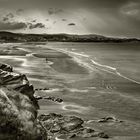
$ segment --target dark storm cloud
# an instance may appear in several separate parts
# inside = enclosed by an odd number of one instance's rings
[[[13,11],[11,10],[22,9],[28,9],[41,12],[44,12],[43,15],[47,15],[43,17],[46,19],[46,17],[51,19],[51,17],[48,17],[54,15],[55,17],[59,16],[59,13],[63,13],[63,14],[67,15],[61,18],[65,18],[71,21],[73,20],[74,22],[78,23],[78,22],[72,19],[72,20],[69,18],[74,18],[78,17],[76,20],[78,20],[78,18],[82,19],[81,23],[75,27],[79,27],[80,24],[84,24],[81,26],[88,29],[87,30],[91,33],[97,33],[114,36],[115,35],[133,36],[137,36],[140,37],[140,33],[139,29],[140,25],[140,0],[0,0],[0,8],[4,8]],[[66,9],[67,10],[71,11],[71,15],[66,13]],[[77,13],[79,12],[77,11],[82,9],[84,11]],[[42,29],[43,27],[40,26]],[[90,23],[91,25],[88,24]]]
[[[27,28],[27,27],[26,23],[20,22],[11,22],[3,23],[5,22],[0,22],[0,30],[14,30],[23,29]]]
[[[77,24],[73,23],[69,23],[68,26],[75,26]]]
[[[35,20],[30,21],[33,22],[33,23],[37,21]]]
[[[45,25],[42,23],[35,23],[37,24],[28,23],[29,27],[29,29],[41,28],[45,28]]]
[[[10,7],[11,6],[16,6],[21,5],[19,6],[36,7],[46,7],[50,6],[63,7],[81,6],[85,6],[98,7],[96,8],[103,7],[114,7],[119,6],[123,4],[128,1],[132,1],[130,0],[0,0],[1,4],[1,6],[6,6],[6,5]],[[139,0],[135,0],[133,1],[137,1]]]

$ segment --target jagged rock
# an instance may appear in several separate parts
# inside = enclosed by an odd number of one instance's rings
[[[93,131],[95,130],[90,131],[86,131],[85,132],[86,128],[83,132],[78,134],[78,136],[81,136],[85,138],[96,137],[108,139],[110,137],[108,135],[103,132]]]
[[[81,128],[83,123],[85,122],[81,119],[77,117],[73,116],[63,116],[59,114],[52,113],[48,115],[40,115],[38,118],[39,120],[43,122],[45,126],[47,125],[51,127],[50,129],[53,130],[57,128],[57,131],[60,130],[58,131],[62,130],[68,132],[78,128]]]
[[[50,89],[48,88],[38,88],[40,89],[36,89],[34,90],[38,91],[45,90],[43,91],[48,90]]]
[[[13,70],[13,69],[10,65],[6,64],[1,64],[0,62],[0,69],[5,71],[12,72]]]
[[[61,124],[61,128],[66,131],[68,132],[72,131],[76,129],[82,128],[82,124],[85,122],[83,120],[77,117],[73,116],[66,116],[68,117],[64,117],[64,119],[62,123]]]
[[[19,135],[23,135],[22,136],[26,133],[27,133],[26,136],[29,135],[33,136],[32,135],[33,131],[35,131],[34,127],[34,123],[36,119],[36,109],[32,104],[32,103],[28,97],[28,96],[22,94],[11,89],[12,90],[5,88],[1,87],[0,90],[0,134],[10,135],[15,137],[19,137]]]
[[[122,122],[122,121],[117,119],[114,117],[106,117],[102,118],[96,122],[102,123],[111,122]]]
[[[11,66],[3,64],[1,64],[0,67],[0,118],[0,139],[3,140],[12,140],[10,139],[17,140],[23,140],[27,139],[36,140],[47,140],[47,133],[44,129],[41,124],[37,122],[37,109],[38,105],[33,95],[34,94],[34,90],[32,85],[30,85],[28,80],[26,76],[21,74],[17,74],[11,71],[13,71],[13,70]]]
[[[36,100],[40,100],[44,98],[43,97],[35,95],[34,96]]]
[[[72,134],[67,138],[73,138],[77,136],[76,134]]]
[[[61,103],[64,101],[60,98],[56,98],[55,101]]]
[[[0,85],[9,88],[7,89],[12,89],[21,93],[29,97],[32,102],[36,108],[40,108],[39,107],[36,100],[33,95],[34,94],[34,90],[32,85],[30,85],[28,80],[26,76],[24,74],[20,74],[12,72],[9,72],[10,69],[8,67],[8,71],[3,71],[5,70],[0,69]]]
[[[61,103],[64,101],[60,98],[57,98],[49,96],[47,97],[42,98],[44,99],[56,102]]]
[[[57,98],[52,96],[43,97],[36,95],[33,96],[37,99],[35,100],[39,100],[43,99],[55,102],[60,103],[64,102],[63,101],[61,98]]]
[[[94,130],[91,128],[85,128],[84,126],[84,122],[81,118],[74,116],[63,116],[60,114],[51,113],[48,115],[40,115],[38,118],[42,124],[46,129],[48,131],[48,135],[52,137],[61,137],[61,135],[65,135],[68,138],[73,138],[77,136],[80,137],[85,138],[96,137],[105,138],[109,138],[109,136],[103,132],[99,132]]]

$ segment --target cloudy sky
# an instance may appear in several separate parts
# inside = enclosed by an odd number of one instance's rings
[[[83,34],[100,34],[109,36],[130,37],[136,37],[140,38],[140,0],[0,0],[0,30],[12,31],[13,32],[36,33],[62,33]]]

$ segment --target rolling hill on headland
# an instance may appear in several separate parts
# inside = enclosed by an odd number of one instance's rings
[[[10,32],[2,31],[0,33],[0,42],[45,42],[50,41],[67,42],[108,42],[113,43],[113,42],[117,43],[126,42],[140,42],[140,39],[134,38],[118,38],[108,37],[100,35],[92,34],[86,35],[82,35],[66,34],[31,34],[15,33]]]

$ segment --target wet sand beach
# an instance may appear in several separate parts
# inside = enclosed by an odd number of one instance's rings
[[[140,84],[139,80],[136,75],[133,77],[131,76],[135,74],[129,75],[123,71],[123,67],[119,69],[114,66],[110,65],[105,65],[104,63],[100,63],[85,53],[80,53],[75,51],[75,48],[72,50],[64,48],[54,47],[60,44],[38,44],[33,43],[31,44],[14,44],[0,44],[1,51],[3,50],[0,55],[0,59],[1,63],[6,63],[13,66],[16,72],[26,74],[31,84],[33,84],[36,90],[35,94],[38,96],[45,97],[52,96],[56,98],[60,98],[64,101],[60,103],[51,101],[44,99],[39,100],[40,110],[39,108],[39,113],[53,113],[53,112],[65,115],[75,115],[80,117],[84,119],[86,123],[87,127],[92,127],[97,130],[101,130],[105,132],[110,135],[112,140],[136,140],[140,139],[140,93]],[[97,120],[109,116],[114,117],[121,121],[122,119],[122,123],[114,122],[100,123],[99,124]],[[87,140],[96,140],[97,138],[90,138]],[[74,140],[81,140],[79,137]],[[100,48],[98,51],[101,52]]]

